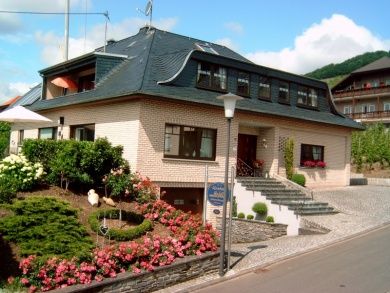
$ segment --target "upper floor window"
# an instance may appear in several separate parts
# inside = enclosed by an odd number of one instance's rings
[[[227,87],[227,72],[226,68],[218,65],[200,62],[199,61],[198,66],[197,85],[202,87],[219,90],[226,91]]]
[[[268,78],[264,77],[260,77],[259,84],[259,88],[258,97],[261,99],[271,100],[271,86],[270,81]]]
[[[297,100],[297,104],[312,107],[317,107],[318,105],[318,94],[317,90],[313,89],[314,88],[309,88],[301,86],[298,86],[297,96],[298,96]]]
[[[278,98],[279,102],[285,103],[289,103],[290,102],[289,87],[289,83],[284,81],[279,81],[279,93]]]
[[[249,96],[249,83],[250,77],[249,73],[243,72],[238,72],[237,85],[237,94],[240,94],[245,96]]]
[[[390,103],[384,103],[383,110],[386,111],[390,111]]]
[[[89,75],[83,76],[79,78],[78,83],[78,92],[82,92],[94,89],[95,85],[95,74],[91,74]]]
[[[373,104],[364,104],[366,105],[362,105],[361,108],[361,113],[375,112],[375,105]]]
[[[84,125],[75,125],[70,127],[70,137],[78,141],[94,141],[95,133],[95,124],[88,124]]]
[[[343,113],[346,114],[352,114],[352,106],[351,106],[347,105],[349,106],[344,106],[344,110]]]
[[[216,130],[212,129],[186,126],[180,125],[166,124],[165,129],[165,134],[164,157],[181,158],[199,160],[215,160],[216,142]]]
[[[46,128],[39,128],[38,134],[38,138],[41,139],[57,139],[57,127],[48,127]],[[24,132],[23,135],[24,137]]]
[[[205,43],[196,43],[196,46],[202,50],[202,51],[214,54],[215,54],[219,55],[218,54],[210,45],[211,44]]]

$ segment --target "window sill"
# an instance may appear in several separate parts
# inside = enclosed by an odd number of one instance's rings
[[[290,101],[288,101],[278,100],[279,105],[280,104],[287,105],[291,105]]]
[[[209,87],[198,85],[196,85],[196,88],[204,90],[215,91],[213,92],[227,93],[228,91],[223,89],[217,88]]]
[[[193,159],[175,158],[163,158],[162,161],[173,162],[185,162],[192,163],[209,164],[217,164],[219,163],[214,160],[197,160]]]
[[[319,111],[318,107],[311,106],[297,103],[297,107],[311,110],[318,111]]]
[[[268,102],[272,102],[271,98],[259,97],[258,98],[259,100]]]

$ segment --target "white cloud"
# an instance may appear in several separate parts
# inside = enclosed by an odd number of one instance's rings
[[[239,51],[239,46],[233,42],[230,38],[222,38],[214,41],[214,43],[225,46],[229,48],[234,51]]]
[[[247,54],[246,57],[252,61],[258,64],[296,73],[306,73],[330,63],[338,63],[352,57],[369,51],[384,50],[389,50],[390,40],[383,40],[371,33],[367,28],[357,25],[354,21],[343,15],[335,14],[329,18],[324,19],[318,24],[314,24],[300,35],[295,38],[294,48],[285,48],[279,51],[260,51]]]
[[[11,83],[0,82],[0,103],[2,103],[16,96],[24,94],[37,84],[35,82],[35,84],[19,82]]]
[[[21,29],[22,28],[22,24],[19,17],[15,15],[5,14],[0,13],[0,35],[3,34],[11,34]]]
[[[226,28],[230,31],[237,34],[242,34],[244,33],[244,29],[242,25],[240,23],[234,22],[229,22],[224,24],[225,28]]]
[[[104,45],[104,38],[105,24],[98,24],[88,31],[86,40],[82,37],[71,37],[69,40],[69,58],[73,58],[92,51],[95,49]],[[64,60],[63,55],[63,48],[64,40],[63,36],[59,36],[51,32],[46,33],[40,32],[36,32],[35,37],[37,44],[43,47],[41,53],[42,60],[48,65],[52,65]],[[107,40],[111,39],[118,40],[128,37],[137,33],[140,27],[145,26],[145,19],[141,18],[128,18],[119,23],[109,24],[107,32]],[[164,30],[170,30],[177,24],[177,19],[173,18],[167,18],[154,21],[153,25],[158,28]]]

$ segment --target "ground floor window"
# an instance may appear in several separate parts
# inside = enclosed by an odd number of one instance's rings
[[[38,134],[38,138],[41,139],[57,139],[57,127],[48,127],[46,128],[39,128]],[[24,137],[24,131],[23,133],[23,139]],[[20,133],[19,134],[20,136]]]
[[[316,145],[305,144],[301,144],[301,153],[300,162],[301,166],[305,165],[304,163],[308,161],[318,162],[319,161],[324,161],[324,146]]]
[[[189,188],[161,187],[161,199],[165,201],[176,208],[186,212],[190,211],[194,214],[202,214],[203,208],[203,198],[204,188]]]
[[[74,125],[70,127],[70,137],[78,141],[94,141],[95,133],[95,124],[87,124],[83,125]]]
[[[215,160],[216,140],[216,130],[204,128],[185,126],[181,125],[165,124],[165,134],[164,157],[179,158],[202,160]]]

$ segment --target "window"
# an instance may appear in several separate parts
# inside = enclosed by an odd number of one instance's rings
[[[279,102],[285,103],[289,103],[289,84],[288,82],[280,81],[279,82]]]
[[[41,139],[57,139],[57,127],[48,127],[46,128],[41,128],[39,129],[38,138]],[[23,134],[24,136],[24,133]]]
[[[347,114],[352,114],[352,106],[344,106],[344,110],[343,113],[349,115]]]
[[[94,141],[95,131],[95,125],[93,124],[90,124],[86,125],[81,125],[71,126],[70,128],[71,134],[70,132],[70,137],[78,141]]]
[[[193,127],[178,125],[166,124],[165,129],[165,133],[164,156],[174,158],[183,158],[199,160],[215,160],[216,138],[216,130],[203,128]]]
[[[227,76],[227,72],[226,68],[218,65],[211,64],[199,62],[198,65],[197,86],[219,90],[226,91]]]
[[[320,161],[324,161],[324,146],[314,145],[305,144],[301,144],[301,156],[300,160],[301,166],[304,165],[305,160],[306,161],[313,161],[315,162]]]
[[[249,96],[249,81],[250,77],[249,73],[243,72],[238,72],[237,85],[237,94],[246,95],[244,96]]]
[[[203,51],[206,52],[213,54],[217,54],[218,56],[218,53],[210,46],[211,45],[207,43],[201,44],[203,43],[196,43],[196,46]]]
[[[24,131],[22,128],[20,131],[19,129],[18,136],[18,144],[19,146],[23,144],[24,136]]]
[[[318,94],[317,90],[313,89],[314,88],[309,88],[301,86],[298,86],[297,97],[297,104],[305,106],[313,107],[317,107],[318,103]]]
[[[80,77],[78,83],[78,92],[82,92],[94,89],[95,85],[95,74],[91,74],[89,75]]]
[[[375,112],[375,105],[373,104],[365,104],[367,105],[362,105],[361,108],[361,113],[364,113]]]
[[[384,111],[390,111],[390,103],[384,103]]]
[[[269,79],[265,77],[260,77],[259,84],[259,88],[258,97],[261,99],[271,100],[271,88]]]

